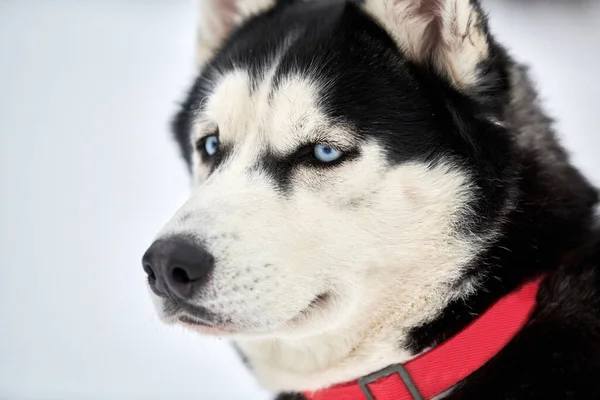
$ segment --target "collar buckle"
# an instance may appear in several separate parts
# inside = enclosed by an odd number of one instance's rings
[[[406,368],[401,364],[394,364],[376,372],[363,377],[358,380],[359,387],[368,400],[376,400],[369,387],[370,384],[380,379],[385,378],[394,374],[398,374],[414,400],[424,400],[424,398],[419,391]]]

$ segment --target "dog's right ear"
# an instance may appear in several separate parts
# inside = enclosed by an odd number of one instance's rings
[[[211,59],[218,50],[223,42],[233,30],[251,16],[258,14],[270,8],[275,4],[275,0],[198,0],[200,13],[197,34],[197,62],[199,67]]]
[[[411,60],[432,67],[440,74],[446,78],[458,89],[472,88],[478,85],[483,77],[480,66],[494,58],[490,53],[491,37],[488,30],[485,17],[477,0],[364,0],[364,9],[383,26]]]

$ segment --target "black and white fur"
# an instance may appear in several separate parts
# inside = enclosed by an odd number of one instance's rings
[[[546,271],[537,309],[530,323],[498,356],[442,397],[446,399],[600,399],[600,250],[596,216],[597,192],[573,166],[555,138],[551,120],[543,113],[524,67],[515,62],[490,33],[484,12],[476,0],[202,0],[198,56],[200,73],[174,123],[175,134],[195,180],[193,194],[158,236],[187,235],[211,250],[216,264],[200,294],[186,306],[155,297],[158,311],[166,322],[178,322],[181,316],[210,320],[212,327],[189,325],[200,332],[230,337],[263,386],[283,393],[315,390],[350,381],[396,363],[405,362],[455,334],[497,299],[527,279]],[[310,156],[311,145],[326,143],[345,151],[345,157],[334,165],[321,165]],[[215,158],[203,153],[201,138],[218,133],[221,145]]]

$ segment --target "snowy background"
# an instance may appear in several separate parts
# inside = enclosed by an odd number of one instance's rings
[[[259,400],[271,397],[260,389],[225,342],[198,337],[179,329],[159,325],[146,292],[140,257],[160,227],[186,198],[189,178],[169,135],[167,124],[193,76],[193,55],[196,8],[193,0],[53,0],[0,0],[0,399],[234,399]],[[573,153],[575,161],[600,185],[600,134],[597,121],[600,116],[598,66],[600,62],[600,4],[577,1],[486,0],[492,16],[492,28],[519,59],[531,64],[547,107],[556,118],[564,143]]]

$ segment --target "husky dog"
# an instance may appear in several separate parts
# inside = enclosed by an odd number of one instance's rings
[[[596,214],[597,192],[573,166],[554,135],[551,119],[544,114],[525,69],[493,38],[482,6],[475,0],[202,0],[198,33],[199,74],[172,127],[193,178],[193,194],[158,235],[142,260],[157,309],[164,322],[183,324],[203,334],[229,337],[263,386],[295,398],[358,379],[390,366],[407,363],[454,337],[505,296],[533,278],[543,275],[534,311],[517,334],[486,363],[436,397],[447,399],[600,399],[600,248]]]

